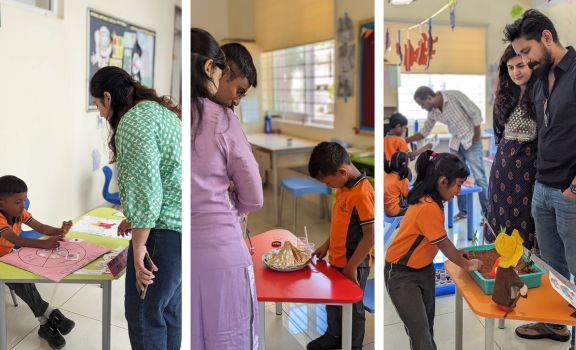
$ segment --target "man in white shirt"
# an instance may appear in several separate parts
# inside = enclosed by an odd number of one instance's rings
[[[435,93],[432,89],[426,86],[421,86],[415,92],[414,99],[422,108],[428,111],[427,119],[422,129],[405,140],[409,143],[425,138],[430,132],[437,121],[446,124],[452,137],[449,144],[450,151],[468,163],[477,185],[483,189],[478,193],[483,216],[486,210],[487,200],[487,182],[484,164],[484,151],[480,136],[480,126],[482,122],[482,117],[480,109],[467,97],[461,91],[439,91]],[[467,217],[466,201],[464,196],[458,196],[459,213],[453,219],[458,220]]]

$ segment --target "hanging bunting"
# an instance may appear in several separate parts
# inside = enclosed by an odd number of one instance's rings
[[[405,44],[404,45],[405,49],[404,60],[405,71],[411,71],[411,67],[412,67],[415,61],[416,55],[415,50],[411,43],[409,32],[407,32],[407,40]]]
[[[398,39],[396,45],[396,51],[400,58],[400,62],[399,65],[402,65],[403,60],[401,42],[401,32],[402,31],[398,30]]]
[[[450,3],[450,10],[449,8],[450,16],[450,26],[452,30],[453,31],[456,25],[455,16],[455,10],[456,0],[451,0]]]
[[[385,38],[385,52],[387,52],[391,50],[390,36],[389,29],[389,28],[386,29]]]
[[[427,59],[426,70],[429,68],[431,59],[433,54],[435,54],[435,50],[433,48],[433,44],[437,42],[438,41],[438,37],[433,38],[432,33],[432,18],[428,18],[428,55]]]
[[[419,27],[420,33],[418,43],[418,47],[416,55],[416,63],[419,65],[425,65],[426,63],[426,48],[427,38],[422,27],[422,26]]]

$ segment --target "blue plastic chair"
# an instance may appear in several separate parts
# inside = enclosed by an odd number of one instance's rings
[[[384,240],[384,244],[385,248],[388,242],[392,237],[395,230],[399,227],[400,223],[403,218],[403,216],[390,217],[385,214],[384,217],[384,222],[390,224],[389,228],[385,231]]]
[[[370,313],[374,313],[375,311],[375,302],[374,298],[375,290],[375,280],[373,279],[368,279],[364,290],[363,301],[364,309]]]
[[[110,184],[112,180],[113,174],[112,170],[108,165],[104,165],[102,169],[103,172],[105,177],[105,180],[102,193],[105,200],[115,205],[121,205],[119,192],[110,193]]]
[[[280,203],[277,222],[281,224],[281,218],[284,192],[287,192],[294,197],[294,205],[293,226],[292,231],[296,233],[298,198],[299,197],[306,194],[321,194],[322,216],[323,219],[326,212],[329,218],[329,213],[327,197],[332,193],[331,189],[324,184],[312,178],[302,178],[298,177],[296,178],[285,178],[281,180],[281,184]]]

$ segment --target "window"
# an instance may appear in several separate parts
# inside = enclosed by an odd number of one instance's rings
[[[56,14],[56,4],[58,0],[0,0],[2,2],[8,4],[15,5],[43,12],[52,14]]]
[[[401,73],[400,84],[398,91],[398,111],[411,120],[423,120],[427,118],[427,111],[421,108],[414,100],[414,93],[419,86],[429,86],[433,91],[452,90],[457,90],[463,93],[480,108],[484,121],[486,110],[486,76],[475,74],[409,74]]]
[[[283,119],[296,121],[305,124],[314,124],[332,127],[334,122],[334,40],[320,42],[267,52],[262,55],[263,81],[263,101],[265,109],[276,115],[281,115]]]

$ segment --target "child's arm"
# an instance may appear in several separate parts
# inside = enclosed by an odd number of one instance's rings
[[[364,225],[362,227],[363,237],[358,244],[356,249],[342,272],[344,275],[354,282],[358,284],[357,275],[357,269],[358,267],[370,252],[374,245],[374,225],[373,223]]]
[[[9,241],[13,244],[18,246],[35,248],[50,249],[56,248],[60,245],[59,240],[61,240],[62,236],[51,236],[44,240],[24,238],[19,236],[10,229],[8,229],[3,231],[0,235],[4,238]]]
[[[329,248],[330,239],[327,239],[324,244],[323,244],[315,250],[312,254],[312,256],[316,256],[320,259],[322,259],[327,255]]]
[[[467,271],[478,270],[482,266],[482,262],[478,259],[474,259],[468,260],[464,258],[461,251],[458,250],[450,240],[447,238],[436,244],[444,255],[451,261]]]
[[[45,235],[50,236],[63,236],[67,234],[72,226],[72,221],[63,221],[62,226],[59,228],[53,227],[42,223],[32,218],[30,222],[27,225],[38,232]]]
[[[408,154],[411,160],[413,160],[419,156],[422,153],[433,148],[431,143],[428,143],[423,146],[412,152],[408,152]]]

